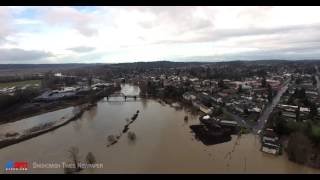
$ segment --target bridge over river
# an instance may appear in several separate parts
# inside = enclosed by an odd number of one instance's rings
[[[126,94],[119,92],[118,93],[114,93],[105,97],[106,102],[107,101],[114,102],[116,101],[117,102],[121,101],[119,102],[124,101],[133,101],[131,100],[135,101],[139,99],[141,99],[139,95],[135,94]]]

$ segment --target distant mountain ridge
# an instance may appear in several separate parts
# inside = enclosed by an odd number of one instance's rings
[[[218,61],[214,62],[210,61],[167,61],[166,60],[162,61],[141,62],[115,63],[77,63],[55,64],[0,64],[0,70],[21,69],[60,69],[81,68],[86,67],[103,66],[113,68],[138,68],[142,67],[147,68],[172,68],[181,66],[192,65],[216,64],[232,64],[236,63],[245,64],[271,64],[294,63],[309,63],[320,62],[320,60],[315,59],[313,60],[278,60],[272,59],[274,60],[244,60],[222,61]]]

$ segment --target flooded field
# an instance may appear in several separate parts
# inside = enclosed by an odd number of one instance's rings
[[[64,173],[63,168],[37,169],[32,168],[32,163],[56,163],[69,162],[68,151],[72,146],[77,147],[80,153],[80,160],[84,162],[86,154],[91,151],[97,162],[103,164],[103,168],[83,170],[79,173],[320,173],[320,170],[305,167],[288,161],[286,155],[276,157],[261,152],[258,136],[251,134],[232,137],[231,141],[211,146],[207,146],[196,140],[191,132],[190,125],[199,123],[198,117],[191,114],[184,109],[178,110],[154,100],[137,99],[137,101],[129,100],[123,103],[123,97],[111,97],[110,101],[103,100],[99,102],[97,106],[86,112],[81,118],[51,132],[17,144],[0,149],[0,163],[3,167],[7,161],[27,161],[30,169],[25,173]],[[16,128],[28,127],[31,123],[45,122],[54,118],[60,118],[71,112],[72,108],[23,120],[16,123]],[[108,147],[108,136],[121,134],[124,127],[138,109],[139,114],[134,122],[130,124],[128,132],[133,132],[137,138],[130,140],[124,133],[114,145]],[[125,94],[139,94],[139,88],[131,85],[124,85],[121,90]],[[0,130],[4,132],[5,126],[15,129],[15,125],[1,125]],[[189,115],[188,121],[184,120],[185,115]],[[6,173],[2,168],[1,173]]]

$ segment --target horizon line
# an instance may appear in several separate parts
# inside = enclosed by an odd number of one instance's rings
[[[123,62],[118,62],[120,63],[112,62],[108,63],[100,62],[94,62],[90,63],[86,62],[82,62],[76,63],[78,62],[64,63],[0,63],[0,65],[51,65],[74,64],[117,64],[144,63],[164,62],[169,62],[188,63],[214,63],[233,62],[248,62],[253,61],[251,62],[258,61],[319,61],[320,59],[256,59],[254,60],[222,60],[218,61],[210,60],[212,61],[186,60],[158,60],[152,61],[154,60],[148,61],[141,61]]]

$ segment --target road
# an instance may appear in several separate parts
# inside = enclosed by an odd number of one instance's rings
[[[281,88],[278,92],[276,96],[273,99],[271,103],[267,105],[267,106],[262,113],[258,120],[256,125],[253,127],[253,131],[254,133],[258,133],[258,131],[263,129],[268,119],[274,108],[275,108],[283,94],[287,90],[289,82],[290,82],[291,78],[290,78],[286,80]]]
[[[267,106],[262,113],[258,120],[256,125],[252,125],[254,126],[248,124],[245,119],[237,115],[232,113],[225,108],[222,108],[224,113],[225,114],[233,118],[240,126],[245,127],[252,130],[254,134],[255,133],[256,134],[260,131],[258,130],[262,130],[266,123],[268,119],[274,108],[275,108],[283,94],[287,90],[289,82],[290,82],[291,78],[288,78],[283,84],[281,88],[273,99],[271,103],[267,105]]]

